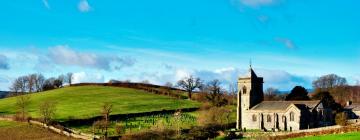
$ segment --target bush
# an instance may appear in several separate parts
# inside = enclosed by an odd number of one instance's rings
[[[224,107],[213,107],[208,110],[204,110],[200,112],[200,114],[198,118],[198,121],[199,125],[204,126],[211,125],[209,124],[225,125],[229,123],[230,123],[230,116],[231,110],[228,109]]]
[[[347,125],[347,114],[344,112],[340,112],[342,113],[337,113],[335,119],[336,124],[339,125],[343,126]]]
[[[115,131],[117,135],[120,135],[124,133],[125,131],[125,130],[124,126],[120,125],[116,125],[115,127]]]
[[[187,134],[182,135],[179,139],[188,140],[194,140],[205,139],[214,138],[219,135],[219,131],[224,130],[224,127],[222,125],[214,124],[208,124],[205,126],[199,126],[191,127],[191,128]]]

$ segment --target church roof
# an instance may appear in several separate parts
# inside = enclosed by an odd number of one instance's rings
[[[250,77],[257,78],[257,76],[253,69],[250,67],[249,72],[247,76]]]
[[[316,107],[320,102],[320,100],[316,100],[312,101],[264,101],[260,103],[252,108],[251,109],[251,110],[255,110],[259,111],[264,110],[286,110],[290,105],[294,104],[297,108],[301,110],[305,109],[309,109],[310,110]]]
[[[252,68],[251,65],[248,72],[244,77],[239,78],[242,79],[255,78],[260,78],[262,77],[258,77],[255,72]]]

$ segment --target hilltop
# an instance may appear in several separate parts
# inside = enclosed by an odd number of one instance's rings
[[[55,120],[62,121],[70,119],[82,119],[100,116],[101,107],[105,102],[113,104],[113,110],[112,115],[117,114],[121,114],[138,113],[155,111],[168,110],[199,107],[200,103],[194,101],[178,99],[168,96],[154,94],[146,91],[132,88],[116,87],[93,85],[86,85],[82,86],[78,85],[79,86],[67,87],[48,91],[30,94],[29,114],[33,117],[39,117],[39,106],[41,102],[48,100],[56,102],[56,113]],[[0,99],[0,114],[4,115],[16,114],[16,97],[9,97],[11,98]]]

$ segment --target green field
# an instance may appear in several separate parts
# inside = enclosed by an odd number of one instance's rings
[[[199,107],[200,103],[188,100],[180,100],[167,96],[153,94],[143,91],[134,89],[114,87],[98,86],[80,86],[78,87],[70,87],[53,90],[39,93],[31,94],[29,109],[29,114],[33,117],[39,117],[39,105],[44,101],[48,100],[56,102],[57,106],[55,120],[62,121],[70,119],[92,118],[90,117],[100,116],[101,106],[106,102],[113,104],[113,112],[110,114],[122,114],[146,112],[155,111],[185,108]],[[16,101],[16,97],[1,99],[0,102],[0,114],[3,115],[15,114],[17,110],[15,105]]]
[[[326,135],[318,136],[304,137],[291,139],[294,140],[360,140],[360,132],[350,132],[352,133],[336,134]]]
[[[17,122],[9,121],[0,121],[0,139],[3,140],[40,140],[38,139],[45,140],[73,140],[70,138],[65,136],[59,135],[42,128],[33,125],[29,125],[26,123]]]
[[[182,129],[188,129],[192,126],[198,125],[197,124],[196,116],[192,115],[194,113],[181,113],[181,115],[178,120],[175,119],[173,114],[165,114],[153,115],[142,117],[136,117],[125,120],[112,121],[108,131],[110,136],[116,136],[121,135],[117,133],[116,132],[115,127],[118,126],[122,126],[121,134],[126,132],[137,132],[139,131],[151,129],[153,127],[157,127],[161,124],[161,127],[173,128],[178,127]],[[86,133],[92,134],[93,132],[93,126],[91,125],[84,125],[80,126],[69,126],[70,128]],[[101,133],[97,132],[95,134],[99,135]]]

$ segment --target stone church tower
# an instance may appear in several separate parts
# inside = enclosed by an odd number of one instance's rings
[[[257,76],[250,65],[249,72],[245,77],[240,77],[238,80],[238,86],[237,107],[237,123],[236,128],[239,129],[243,129],[243,128],[244,123],[250,123],[252,122],[247,122],[243,119],[245,116],[248,117],[247,112],[249,109],[263,101],[264,97],[263,88],[263,78],[261,77],[257,77]]]

